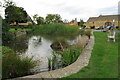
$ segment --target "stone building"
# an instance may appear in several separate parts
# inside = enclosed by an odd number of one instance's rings
[[[114,24],[115,27],[120,25],[119,24],[120,21],[118,17],[120,17],[120,15],[101,15],[97,17],[91,17],[87,20],[86,25],[87,28],[94,27],[98,27],[103,26],[101,27],[113,26]]]
[[[76,20],[72,20],[69,24],[70,25],[78,26],[77,18],[74,19]]]

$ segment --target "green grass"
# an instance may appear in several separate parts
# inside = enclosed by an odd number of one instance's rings
[[[62,36],[67,35],[75,35],[80,33],[79,28],[76,26],[72,26],[61,24],[46,24],[44,25],[36,26],[33,28],[33,32],[36,33],[40,34],[53,35],[64,35]]]
[[[77,73],[74,74],[67,77],[64,78],[117,78],[118,76],[118,44],[117,42],[113,43],[111,42],[107,42],[107,34],[109,33],[98,32],[94,32],[95,38],[95,43],[92,53],[90,60],[89,65],[85,67]]]
[[[11,32],[22,31],[31,31],[33,29],[23,29],[19,28],[16,30],[13,28],[12,28],[8,31]]]

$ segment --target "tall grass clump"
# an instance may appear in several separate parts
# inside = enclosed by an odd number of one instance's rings
[[[13,50],[7,47],[2,47],[2,78],[4,79],[8,78],[12,78],[20,76],[24,76],[25,75],[30,74],[30,69],[34,68],[36,66],[36,62],[32,61],[32,58],[24,57],[26,58],[21,58],[19,55],[15,54]]]
[[[91,32],[90,30],[89,30],[87,31],[85,31],[85,35],[89,37],[90,40]]]
[[[55,67],[65,67],[71,64],[77,60],[82,51],[82,47],[80,45],[76,44],[75,45],[65,49],[61,51],[54,51],[52,54],[52,58],[48,58],[48,64],[49,70],[53,70],[57,68]],[[59,58],[58,56],[59,54]]]
[[[78,27],[74,26],[71,26],[63,24],[45,24],[43,25],[34,27],[33,30],[34,33],[42,34],[53,35],[72,35],[79,34],[80,31],[79,31]]]
[[[76,61],[82,51],[82,49],[79,44],[79,46],[77,45],[75,45],[70,48],[66,49],[62,52],[61,53],[61,58],[62,64],[63,66],[67,66],[71,64]]]

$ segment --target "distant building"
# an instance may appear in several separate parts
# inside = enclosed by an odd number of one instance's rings
[[[114,26],[112,25],[116,26],[119,26],[119,23],[120,21],[118,17],[120,17],[120,15],[101,15],[97,17],[91,17],[87,20],[86,25],[87,28],[94,27],[98,27],[103,26],[101,27]]]
[[[69,25],[73,25],[78,26],[77,18],[74,19],[76,20],[72,20],[69,24]]]

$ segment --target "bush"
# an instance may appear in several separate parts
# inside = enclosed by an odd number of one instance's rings
[[[89,30],[87,31],[85,31],[85,35],[89,37],[90,40],[91,32],[90,30]]]
[[[116,29],[119,29],[119,26],[116,26]]]
[[[78,27],[74,26],[72,26],[61,24],[44,24],[46,25],[36,26],[34,27],[33,30],[34,33],[42,34],[53,35],[72,35],[79,34],[80,31],[79,31]]]
[[[8,78],[12,78],[20,76],[24,76],[25,75],[30,74],[30,69],[31,69],[36,66],[36,64],[33,60],[32,62],[32,58],[27,58],[29,57],[23,58],[22,59],[19,55],[15,54],[13,50],[7,47],[2,47],[2,62],[3,60],[2,67],[3,65],[2,70],[2,74],[3,78],[2,76],[3,79]]]
[[[8,23],[4,20],[2,22],[2,45],[6,45],[7,44],[12,40],[13,40],[13,36],[9,31],[10,27]]]
[[[80,35],[84,35],[85,34],[85,30],[83,29],[80,30]]]
[[[62,55],[61,59],[63,66],[67,66],[76,61],[82,51],[82,47],[81,49],[80,45],[76,45],[72,47],[64,50],[65,51],[61,52],[61,57]]]

